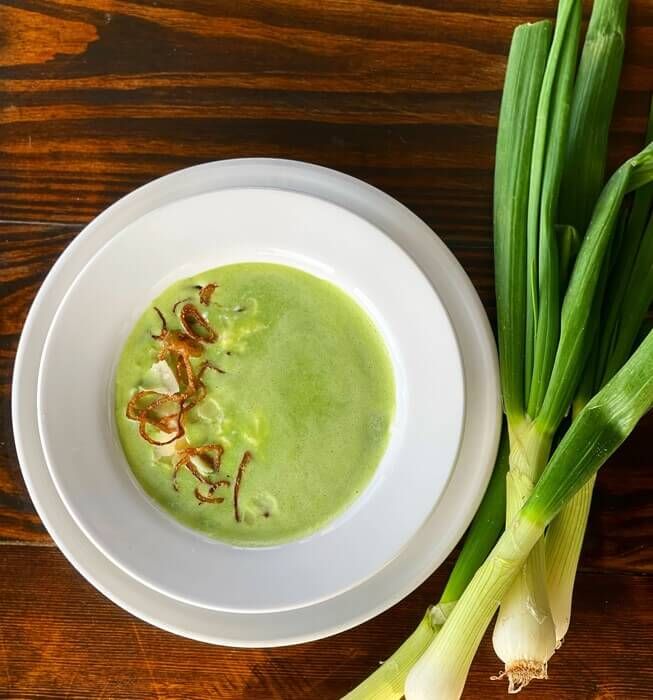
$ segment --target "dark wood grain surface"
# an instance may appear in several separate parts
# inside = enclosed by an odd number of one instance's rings
[[[509,37],[516,23],[554,15],[554,0],[413,0],[406,2],[367,0],[5,0],[0,3],[0,505],[0,698],[27,700],[46,698],[160,698],[335,699],[378,665],[405,636],[439,592],[450,562],[401,604],[367,624],[331,639],[281,650],[237,651],[183,640],[139,621],[107,601],[74,571],[52,543],[32,507],[19,472],[11,435],[9,391],[18,335],[34,294],[58,255],[90,219],[118,197],[153,178],[187,165],[234,156],[276,156],[302,159],[343,170],[388,191],[423,217],[443,238],[469,272],[492,318],[491,191],[496,120]],[[600,475],[579,577],[574,620],[566,643],[550,664],[550,681],[536,683],[526,692],[533,698],[635,699],[653,697],[653,473],[650,416]],[[615,164],[640,148],[653,77],[653,1],[632,0],[626,60],[611,142],[610,163]],[[503,698],[506,688],[488,679],[498,667],[487,639],[474,665],[465,698]]]

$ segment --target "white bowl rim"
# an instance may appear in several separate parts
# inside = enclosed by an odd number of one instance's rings
[[[459,349],[448,315],[429,281],[407,255],[382,232],[348,210],[319,198],[272,188],[233,188],[179,200],[144,215],[118,233],[84,266],[59,306],[44,345],[38,391],[39,423],[44,452],[60,496],[83,531],[109,559],[146,585],[181,601],[205,608],[244,613],[276,612],[315,604],[359,585],[394,559],[426,520],[445,489],[457,457],[464,418],[464,386]],[[127,332],[133,320],[132,298],[139,309],[151,300],[153,288],[165,288],[172,279],[236,260],[268,259],[298,266],[340,285],[370,312],[389,346],[397,375],[397,416],[393,439],[370,486],[344,513],[315,535],[274,547],[249,549],[213,541],[179,525],[142,495],[107,429],[113,419],[104,420],[106,388],[103,378],[121,348],[110,343],[123,327]],[[73,338],[79,323],[86,328],[83,352],[77,353]],[[385,283],[391,277],[401,283],[401,296]],[[153,260],[149,252],[152,239],[159,245]],[[418,318],[405,312],[413,307],[422,311]],[[178,248],[183,245],[184,258],[180,269]],[[223,228],[214,228],[217,211]]]

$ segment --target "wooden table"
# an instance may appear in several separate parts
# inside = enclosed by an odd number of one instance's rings
[[[54,546],[33,510],[18,468],[9,418],[12,366],[19,333],[33,296],[58,255],[92,217],[120,196],[155,177],[195,163],[238,156],[280,156],[316,162],[358,176],[394,195],[424,218],[448,244],[471,275],[492,318],[491,187],[497,113],[510,34],[516,23],[553,14],[554,0],[134,0],[6,0],[0,4],[0,351],[2,430],[0,437],[0,698],[158,699],[231,698],[275,700],[338,698],[392,652],[439,593],[450,562],[398,606],[361,627],[320,642],[278,650],[230,650],[184,640],[140,622],[105,599],[72,568]],[[550,681],[533,683],[528,698],[653,698],[653,473],[650,416],[600,476],[578,583],[573,624],[566,643],[550,664]],[[653,2],[632,0],[624,75],[611,144],[611,163],[617,163],[640,148],[648,93],[653,87]],[[472,670],[465,698],[504,698],[505,685],[488,680],[499,667],[487,638]]]

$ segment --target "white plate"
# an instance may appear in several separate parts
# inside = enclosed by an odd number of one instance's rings
[[[463,533],[481,499],[496,453],[500,424],[497,363],[492,334],[477,293],[452,254],[423,222],[392,198],[358,180],[327,169],[296,162],[264,159],[244,159],[203,165],[169,175],[132,193],[95,220],[70,246],[57,262],[38,294],[26,322],[17,353],[12,394],[12,416],[17,450],[23,474],[38,513],[62,552],[93,585],[121,607],[152,624],[187,637],[218,644],[247,647],[293,644],[328,636],[360,624],[394,604],[417,587],[440,565]],[[168,202],[203,192],[256,185],[266,187],[275,186],[316,195],[337,202],[379,226],[415,258],[436,288],[451,317],[461,348],[466,380],[467,408],[463,438],[456,468],[437,508],[407,548],[381,572],[354,589],[317,605],[288,612],[247,615],[202,610],[155,592],[134,580],[104,557],[82,533],[61,502],[47,468],[39,440],[36,407],[36,390],[41,351],[51,320],[66,291],[81,268],[106,241],[139,216]]]
[[[83,531],[109,559],[143,583],[181,601],[211,609],[247,613],[295,609],[331,598],[363,582],[393,560],[421,527],[441,496],[454,466],[462,432],[464,391],[460,354],[449,319],[433,288],[412,260],[392,240],[362,218],[335,204],[307,195],[275,189],[243,188],[222,190],[181,200],[147,213],[110,240],[82,270],[57,311],[43,350],[38,391],[39,426],[44,453],[60,496]],[[342,515],[313,536],[274,547],[243,548],[212,540],[178,524],[147,497],[131,474],[115,433],[112,393],[113,370],[128,332],[149,303],[172,282],[224,264],[248,261],[274,262],[297,267],[338,285],[363,307],[383,335],[393,363],[397,392],[396,411],[388,448],[368,488]]]

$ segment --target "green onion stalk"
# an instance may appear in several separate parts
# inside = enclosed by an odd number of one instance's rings
[[[554,435],[565,412],[548,423],[537,421],[552,373],[560,335],[561,276],[556,215],[566,149],[582,10],[580,0],[561,0],[552,39],[548,22],[524,25],[515,30],[509,56],[499,122],[495,178],[494,232],[499,346],[504,405],[509,430],[510,444],[506,521],[510,523],[529,496],[549,457]],[[555,647],[555,630],[549,608],[546,580],[544,543],[538,543],[503,602],[494,635],[494,647],[505,666],[511,689],[526,684],[531,677],[546,677],[546,663],[540,659],[551,655]]]
[[[503,597],[495,640],[513,691],[525,686],[532,677],[546,677],[546,665],[557,644],[555,617],[550,608],[545,562],[548,551],[541,517],[535,523],[524,517],[540,490],[538,479],[549,458],[552,441],[573,400],[577,417],[554,456],[555,472],[562,481],[564,465],[574,475],[587,456],[582,439],[590,425],[587,416],[603,414],[607,424],[595,423],[597,445],[611,435],[603,405],[617,409],[609,400],[630,387],[623,370],[588,403],[587,397],[619,369],[629,354],[614,350],[625,343],[615,328],[608,342],[610,352],[602,352],[596,330],[603,321],[602,299],[611,298],[615,284],[622,300],[627,292],[611,279],[621,274],[628,283],[631,278],[612,258],[639,260],[639,248],[629,240],[615,241],[622,229],[630,232],[637,206],[626,221],[621,209],[627,193],[637,190],[636,203],[653,181],[653,149],[647,148],[619,169],[597,197],[604,178],[607,135],[623,52],[626,0],[596,0],[575,83],[580,21],[580,1],[561,0],[554,36],[549,22],[522,25],[515,30],[509,56],[497,140],[494,219],[499,356],[509,447],[497,464],[494,477],[440,602],[429,610],[411,637],[374,673],[346,698],[400,698],[405,683],[409,697],[458,698],[472,657],[493,612]],[[505,500],[509,528],[478,575],[469,583],[503,524],[496,505]],[[584,472],[589,480],[608,454],[604,449]],[[556,513],[582,485],[581,478],[556,505]],[[507,500],[498,486],[507,461]],[[625,433],[618,427],[613,449],[634,425],[631,420]],[[650,337],[646,335],[638,359],[650,352]],[[574,179],[578,169],[593,168],[593,173]],[[636,374],[639,366],[634,358],[626,365]],[[482,598],[479,610],[473,610],[475,594]],[[635,398],[627,393],[622,398],[623,407]],[[483,535],[484,521],[496,523]],[[555,513],[545,512],[547,524]]]
[[[606,194],[590,241],[582,240],[603,182],[608,130],[620,73],[627,0],[596,0],[577,73],[576,65],[581,13],[580,2],[561,1],[555,29],[539,84],[531,79],[542,71],[541,57],[531,49],[529,62],[513,59],[513,47],[517,52],[520,27],[515,33],[508,64],[499,125],[495,180],[495,256],[500,356],[505,406],[510,435],[510,470],[507,481],[507,522],[511,521],[530,494],[550,454],[553,439],[576,392],[597,323],[589,323],[603,293],[602,282],[587,266],[604,269],[617,227],[613,207],[618,209],[631,186],[625,166],[621,179]],[[557,645],[555,618],[550,607],[545,542],[539,542],[502,602],[493,637],[495,650],[503,662],[511,693],[519,690],[535,678],[547,678],[547,664]],[[523,183],[515,183],[512,172],[528,177],[528,198],[523,197]],[[583,258],[586,274],[576,275],[576,253]],[[530,110],[534,99],[538,101],[534,117]]]
[[[582,236],[590,221],[594,205],[605,182],[606,161],[608,136],[623,60],[628,0],[595,0],[590,19],[575,82],[565,167],[561,186],[558,216],[559,221],[575,228]]]
[[[562,306],[560,339],[547,391],[537,417],[531,421],[528,437],[540,447],[544,442],[544,435],[548,445],[572,401],[581,381],[597,326],[597,300],[602,300],[608,257],[625,195],[653,180],[653,144],[619,168],[607,183],[596,205],[592,219],[576,260]],[[495,648],[505,663],[511,691],[518,690],[535,677],[545,677],[548,660],[555,650],[557,636],[549,604],[545,573],[542,568],[545,555],[540,550],[545,546],[542,542],[535,551],[536,563],[527,562],[511,590],[503,600],[494,635]],[[509,479],[507,503],[512,503]],[[641,289],[633,286],[633,295],[640,295]]]
[[[508,447],[507,432],[503,430],[494,469],[483,499],[466,535],[464,543],[438,603],[430,607],[415,630],[397,650],[362,683],[345,696],[344,700],[398,700],[403,697],[405,681],[409,671],[432,641],[462,595],[470,581],[493,547],[504,528],[505,520],[505,481],[508,468]]]
[[[591,362],[585,367],[585,374],[573,403],[572,412],[574,419],[586,405],[592,393],[602,387],[624,363],[637,343],[637,338],[649,307],[653,301],[653,184],[638,189],[628,215],[621,242],[607,286],[603,305],[600,337],[596,340]],[[569,628],[574,584],[591,503],[594,481],[593,477],[564,508],[548,529],[546,537],[547,586],[556,632],[557,646],[561,644]],[[647,143],[653,142],[653,104],[647,134]]]
[[[519,575],[534,547],[541,541],[547,526],[629,435],[641,417],[653,407],[653,332],[649,332],[637,350],[613,378],[586,404],[562,439],[528,499],[512,520],[486,560],[477,572],[438,633],[408,675],[405,687],[406,700],[457,700],[461,696],[472,659],[498,606]]]

